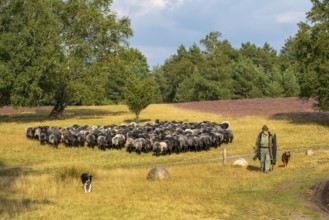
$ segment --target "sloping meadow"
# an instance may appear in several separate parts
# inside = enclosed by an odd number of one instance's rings
[[[134,117],[124,105],[89,107],[68,107],[63,114],[65,119],[57,120],[47,120],[48,108],[39,111],[31,110],[14,114],[1,115],[0,132],[0,212],[1,218],[36,219],[155,219],[240,219],[244,218],[291,219],[305,216],[312,219],[320,218],[326,215],[311,203],[312,187],[320,182],[329,175],[329,125],[310,120],[294,122],[288,118],[276,118],[269,116],[248,116],[234,117],[229,115],[213,114],[191,110],[179,109],[167,104],[150,105],[141,115],[141,123],[152,122],[158,119],[164,121],[200,122],[207,121],[219,123],[229,121],[235,138],[231,144],[222,144],[220,147],[198,152],[174,153],[157,157],[146,153],[127,153],[125,149],[103,151],[86,147],[69,148],[61,144],[56,148],[25,138],[25,128],[29,127],[42,126],[103,125],[130,123]],[[253,149],[257,135],[265,123],[278,138],[278,163],[269,175],[259,172],[259,161],[252,161]],[[170,179],[163,181],[150,181],[145,178],[152,167],[162,165],[170,172]],[[93,191],[85,194],[79,176],[86,171],[93,175]],[[283,152],[289,150],[292,155],[288,168],[281,167],[280,157]],[[250,165],[245,168],[238,168],[231,165],[234,160],[243,157]],[[228,161],[226,166],[222,165],[223,148],[226,148]],[[305,156],[306,149],[311,149],[316,153],[312,156]]]

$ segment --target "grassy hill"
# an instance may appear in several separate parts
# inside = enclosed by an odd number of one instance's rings
[[[329,115],[321,113],[321,117],[299,115],[298,120],[287,115],[280,117],[266,114],[262,115],[245,115],[233,116],[181,108],[166,104],[150,105],[141,115],[141,122],[159,120],[181,120],[186,122],[207,121],[221,122],[225,120],[230,121],[235,138],[232,144],[223,145],[219,148],[196,153],[192,152],[155,157],[151,153],[138,155],[134,153],[130,154],[125,151],[109,150],[104,152],[97,149],[81,148],[66,148],[61,144],[58,149],[40,145],[37,141],[29,140],[24,135],[26,127],[45,125],[55,126],[88,125],[103,125],[129,123],[134,117],[124,105],[88,107],[68,107],[64,113],[64,120],[50,120],[46,118],[51,108],[44,107],[2,112],[0,117],[0,216],[4,219],[216,219],[324,219],[328,216],[315,205],[312,196],[314,192],[311,188],[329,176]],[[278,158],[285,150],[291,150],[292,158],[288,168],[283,168],[280,162],[269,175],[259,172],[259,161],[252,161],[252,150],[258,133],[263,124],[267,124],[271,131],[277,134],[279,149]],[[145,178],[149,170],[156,165],[165,166],[171,175],[171,179],[164,181],[149,181]],[[82,172],[90,172],[93,176],[93,193],[84,193],[79,177]],[[238,168],[231,166],[232,161],[242,156],[250,165],[246,168]],[[226,147],[229,161],[227,167],[222,164],[222,147]],[[316,153],[312,156],[305,156],[306,149],[311,149]]]

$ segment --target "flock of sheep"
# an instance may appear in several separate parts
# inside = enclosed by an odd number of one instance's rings
[[[125,148],[129,153],[134,152],[138,154],[152,152],[156,156],[182,152],[207,150],[212,147],[216,148],[223,143],[230,143],[233,139],[233,132],[231,131],[229,122],[225,121],[220,124],[213,122],[204,121],[204,122],[187,123],[180,121],[164,121],[156,120],[154,123],[148,122],[143,125],[138,124],[133,122],[128,125],[124,124],[119,125],[99,126],[91,126],[85,125],[83,126],[75,125],[67,127],[58,127],[42,126],[26,128],[26,138],[38,140],[42,145],[49,144],[57,148],[60,143],[67,147],[84,147],[86,145],[92,148],[96,147],[101,150],[112,149],[120,149]]]

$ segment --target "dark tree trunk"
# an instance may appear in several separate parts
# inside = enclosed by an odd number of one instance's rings
[[[67,105],[65,102],[57,101],[56,104],[51,112],[48,117],[50,118],[54,117],[55,118],[61,118],[63,112]]]

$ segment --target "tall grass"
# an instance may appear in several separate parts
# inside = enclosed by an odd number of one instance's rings
[[[109,150],[105,152],[86,148],[66,148],[60,144],[59,149],[39,145],[36,141],[27,140],[23,134],[26,127],[39,125],[66,126],[75,124],[102,125],[127,123],[135,117],[124,105],[92,107],[69,107],[64,113],[65,120],[47,120],[47,111],[22,113],[1,117],[0,132],[0,218],[7,219],[176,219],[296,219],[304,217],[312,219],[319,219],[324,216],[314,209],[308,208],[311,204],[309,200],[304,200],[311,195],[310,188],[324,179],[329,173],[329,123],[322,123],[328,119],[319,121],[313,120],[295,121],[290,118],[276,118],[255,116],[237,117],[218,115],[179,109],[165,103],[148,107],[141,115],[140,121],[169,120],[181,120],[187,122],[202,121],[206,120],[218,122],[229,120],[235,136],[233,143],[219,148],[197,153],[192,152],[156,157],[150,154],[130,154],[125,151]],[[282,168],[279,162],[273,172],[268,175],[259,172],[259,162],[251,160],[253,147],[258,133],[263,124],[267,124],[271,131],[277,134],[279,143],[279,157],[283,150],[292,151],[292,159],[288,168]],[[148,181],[146,177],[149,170],[155,165],[164,165],[172,177],[166,181]],[[90,172],[93,176],[93,193],[84,193],[79,177],[84,172]],[[244,157],[249,163],[248,168],[236,168],[231,166],[232,159]],[[229,160],[227,166],[222,165],[222,147],[226,147]],[[316,154],[310,158],[304,155],[306,149],[313,149]]]

